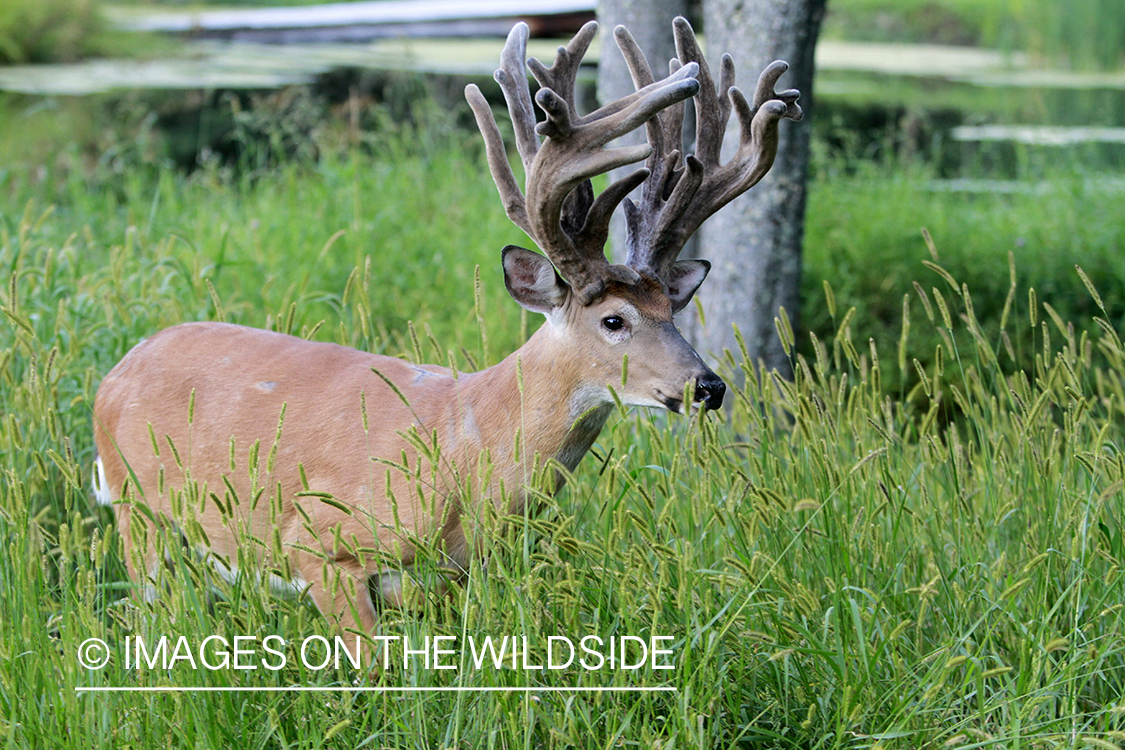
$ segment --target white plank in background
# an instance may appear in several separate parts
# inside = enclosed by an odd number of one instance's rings
[[[951,139],[961,142],[1013,142],[1028,145],[1053,146],[1068,146],[1089,143],[1114,143],[1125,144],[1125,127],[1067,126],[1025,125],[995,124],[982,126],[960,126],[952,129]]]
[[[118,26],[133,30],[169,32],[217,31],[315,28],[363,25],[408,24],[590,13],[596,11],[596,0],[451,0],[377,0],[362,2],[334,3],[314,6],[228,10],[204,10],[187,12],[147,13],[140,15],[123,15],[118,18]]]

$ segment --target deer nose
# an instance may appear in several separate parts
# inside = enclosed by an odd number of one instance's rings
[[[719,409],[723,403],[726,387],[725,383],[716,375],[712,374],[697,379],[694,391],[694,402],[702,402],[705,409],[714,410]]]

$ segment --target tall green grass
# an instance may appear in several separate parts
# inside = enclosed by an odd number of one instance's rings
[[[891,167],[862,164],[851,175],[827,168],[810,185],[804,264],[802,324],[827,341],[839,328],[823,298],[823,283],[831,284],[839,309],[856,308],[851,328],[879,341],[898,341],[902,328],[904,297],[909,294],[917,316],[919,287],[927,293],[943,279],[926,264],[938,263],[976,293],[974,312],[981,329],[1002,355],[1003,367],[1031,368],[1036,350],[1036,329],[1004,327],[1010,288],[1031,289],[1063,319],[1087,328],[1101,312],[1073,269],[1079,262],[1100,290],[1109,322],[1118,330],[1125,330],[1125,275],[1119,261],[1125,242],[1125,224],[1119,220],[1121,186],[1082,171],[1046,170],[1046,179],[1014,183],[1025,191],[961,193],[937,190],[930,169],[901,163]],[[929,367],[940,339],[936,329],[913,330],[916,356]],[[896,391],[903,384],[889,371],[884,384]],[[798,344],[806,356],[813,356],[807,338]]]
[[[97,194],[64,181],[54,211],[35,201],[0,207],[0,575],[0,727],[11,747],[791,747],[1118,747],[1125,739],[1125,540],[1123,422],[1125,351],[1097,285],[1067,267],[1098,320],[1067,321],[1021,283],[1002,285],[996,329],[983,329],[984,298],[953,265],[921,270],[907,300],[896,292],[892,332],[852,312],[840,278],[817,279],[829,333],[793,344],[794,382],[750,372],[723,414],[687,419],[645,411],[615,415],[565,491],[535,512],[490,528],[489,554],[448,599],[422,595],[415,609],[383,611],[379,633],[414,637],[527,635],[537,664],[548,636],[671,635],[675,670],[439,670],[394,666],[379,677],[342,670],[126,670],[125,637],[281,634],[294,641],[332,631],[307,601],[276,598],[251,578],[224,584],[173,545],[166,589],[152,605],[132,600],[111,512],[92,504],[90,404],[99,379],[138,339],[172,322],[219,317],[369,348],[468,367],[498,360],[531,326],[507,299],[498,272],[498,248],[519,238],[506,222],[476,156],[441,152],[362,155],[279,169],[251,183],[205,170],[192,177],[128,178]],[[202,687],[352,686],[392,687],[673,687],[672,693],[77,693],[79,686]],[[114,658],[103,671],[80,668],[77,647],[92,636],[110,643]],[[1008,362],[1004,341],[1028,341],[1018,360]],[[939,264],[956,255],[935,229]],[[474,305],[474,266],[480,263],[480,321]]]

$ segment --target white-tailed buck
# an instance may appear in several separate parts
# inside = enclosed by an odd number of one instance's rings
[[[171,529],[229,573],[251,565],[294,581],[341,627],[373,631],[376,617],[368,580],[391,602],[402,599],[400,571],[410,569],[422,539],[433,545],[450,571],[462,571],[480,550],[474,525],[487,505],[503,514],[522,510],[533,475],[543,476],[553,493],[594,442],[618,398],[626,404],[683,410],[685,393],[704,408],[719,408],[726,388],[673,325],[673,314],[687,304],[711,268],[705,260],[676,260],[685,242],[707,217],[762,178],[775,158],[779,120],[801,118],[797,91],[773,91],[787,65],[776,61],[761,76],[751,104],[733,84],[734,64],[724,55],[717,90],[686,20],[674,21],[678,55],[667,78],[656,82],[643,55],[624,27],[615,31],[634,78],[636,92],[584,116],[575,111],[575,77],[597,24],[586,24],[549,68],[532,58],[526,62],[540,85],[534,99],[547,118],[537,125],[524,69],[528,27],[517,24],[508,38],[496,76],[506,98],[527,180],[521,194],[489,105],[475,85],[465,91],[485,140],[488,162],[508,216],[547,256],[509,245],[501,256],[507,290],[519,304],[547,320],[519,350],[483,372],[462,373],[257,329],[217,323],[189,323],[165,330],[138,345],[103,379],[94,408],[97,499],[114,505],[131,577],[148,592],[163,561],[152,539],[156,528]],[[613,266],[603,255],[611,213],[624,199],[628,228],[627,262]],[[685,99],[696,97],[698,145],[695,156],[680,154]],[[741,125],[741,143],[731,162],[720,163],[720,147],[732,107]],[[647,158],[647,164],[594,197],[590,178]],[[606,149],[607,142],[644,124],[649,145]],[[625,198],[632,189],[644,185],[638,203]]]

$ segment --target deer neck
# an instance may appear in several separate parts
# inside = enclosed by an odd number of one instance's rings
[[[585,358],[564,343],[550,325],[546,323],[522,347],[491,368],[461,377],[458,384],[462,421],[474,418],[482,447],[490,447],[494,469],[499,469],[509,488],[523,487],[535,482],[534,472],[552,458],[569,472],[573,471],[599,434],[612,410],[604,388],[583,382],[582,373]],[[557,492],[565,478],[556,473],[554,486],[546,488]]]

